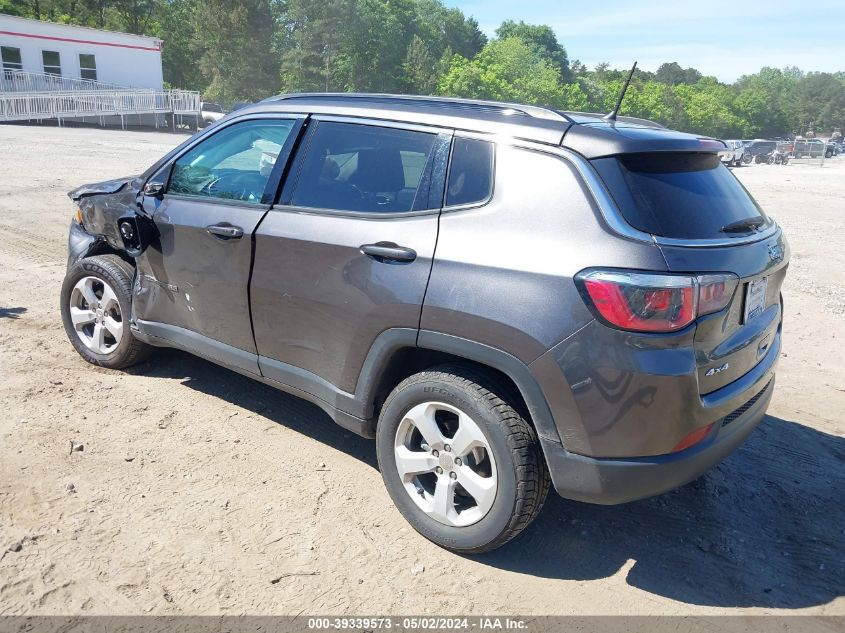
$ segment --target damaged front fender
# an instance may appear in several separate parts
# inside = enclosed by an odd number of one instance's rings
[[[67,265],[68,269],[81,259],[88,255],[95,246],[98,241],[96,237],[86,232],[75,220],[71,222],[68,237],[68,256]]]
[[[131,176],[81,186],[67,194],[77,204],[79,222],[73,222],[70,228],[68,243],[69,250],[68,265],[72,265],[81,258],[103,252],[115,252],[131,257],[137,257],[155,236],[154,224],[138,203],[143,178]]]

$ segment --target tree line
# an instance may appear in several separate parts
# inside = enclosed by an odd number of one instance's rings
[[[480,31],[477,20],[434,0],[0,0],[0,13],[162,37],[165,82],[172,87],[199,90],[207,100],[225,104],[256,100],[279,92],[340,91],[434,94],[540,104],[567,110],[604,112],[612,109],[627,71],[600,64],[593,69],[570,57],[549,26],[506,20],[489,39]],[[668,127],[725,138],[753,138],[815,133],[828,134],[845,126],[845,73],[804,72],[796,68],[766,68],[728,84],[670,61],[653,72],[637,71],[627,94],[621,114],[656,120]]]

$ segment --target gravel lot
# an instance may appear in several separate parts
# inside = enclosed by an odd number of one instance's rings
[[[435,547],[411,530],[390,503],[375,466],[374,445],[335,426],[313,406],[185,354],[166,350],[125,374],[84,364],[66,340],[57,307],[71,207],[65,193],[76,185],[140,171],[184,137],[173,134],[89,129],[0,126],[0,475],[0,614],[695,614],[784,613],[845,614],[845,356],[840,351],[845,340],[845,156],[823,166],[745,166],[735,173],[786,231],[794,253],[785,289],[786,317],[784,351],[769,417],[738,452],[701,480],[658,498],[618,507],[595,507],[551,497],[539,519],[524,535],[496,553],[474,558],[458,557]],[[72,441],[84,445],[82,452],[70,452]]]

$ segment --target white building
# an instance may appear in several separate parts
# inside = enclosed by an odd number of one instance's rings
[[[45,73],[73,79],[89,79],[125,87],[163,90],[161,40],[157,38],[40,21],[0,14],[0,57],[4,70],[20,70],[32,73]]]

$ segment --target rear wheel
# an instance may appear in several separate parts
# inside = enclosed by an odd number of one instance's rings
[[[105,255],[82,259],[70,269],[64,281],[61,293],[61,314],[67,335],[77,352],[89,363],[113,369],[124,368],[139,362],[148,356],[151,348],[134,337],[128,324],[131,311],[131,290],[133,278],[133,268],[117,256]]]
[[[549,490],[549,477],[534,429],[505,399],[506,389],[498,386],[486,375],[469,367],[448,365],[417,374],[403,381],[389,396],[382,410],[377,430],[377,451],[380,468],[387,490],[401,513],[419,533],[442,547],[462,553],[481,553],[500,547],[523,531],[539,513]]]

